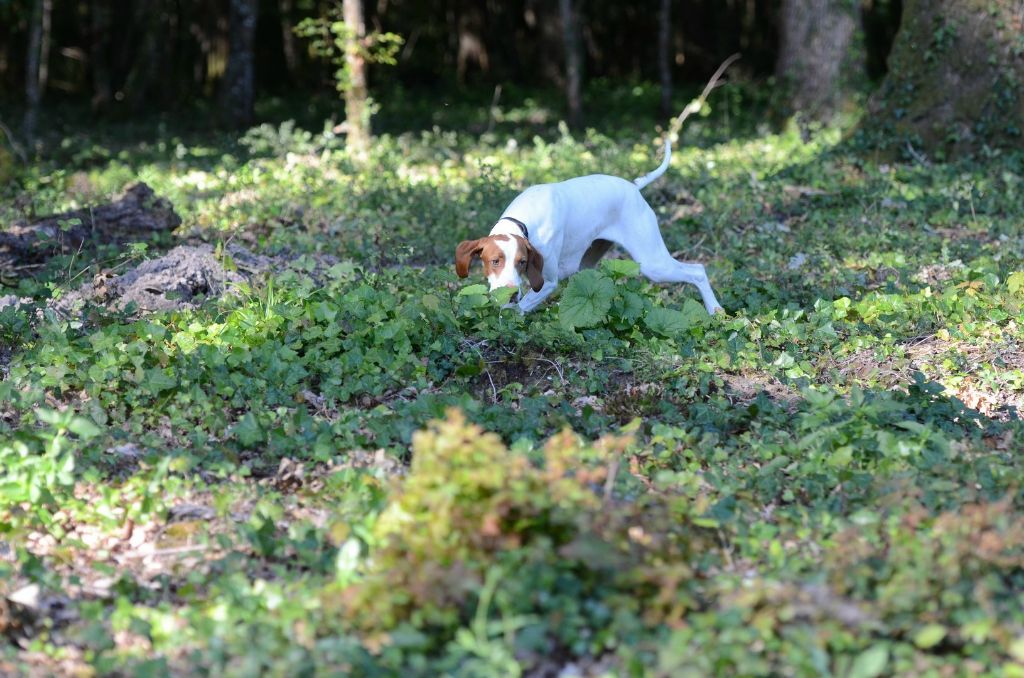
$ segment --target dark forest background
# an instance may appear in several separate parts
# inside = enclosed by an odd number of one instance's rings
[[[302,0],[219,1],[183,0],[39,0],[35,2],[0,0],[0,98],[6,106],[23,105],[33,23],[43,11],[51,16],[44,37],[43,107],[87,104],[96,114],[116,116],[188,108],[198,100],[219,101],[233,52],[244,48],[244,42],[231,39],[240,13],[256,11],[254,37],[251,43],[256,96],[333,93],[333,65],[311,53],[309,41],[296,35],[294,29],[303,19],[328,16],[337,3]],[[370,69],[371,86],[419,89],[488,86],[506,83],[562,89],[566,86],[565,39],[559,3],[554,0],[372,0],[362,3],[368,30],[390,31],[404,38],[394,67]],[[731,53],[743,54],[733,72],[758,81],[772,77],[778,66],[784,0],[707,0],[624,2],[605,0],[576,1],[573,11],[578,15],[584,82],[603,78],[619,81],[660,81],[660,49],[667,48],[668,73],[674,83],[702,82]],[[862,5],[859,24],[864,38],[863,60],[866,74],[875,81],[884,75],[887,57],[900,22],[902,0],[869,0]],[[667,44],[658,41],[664,5],[671,5]]]

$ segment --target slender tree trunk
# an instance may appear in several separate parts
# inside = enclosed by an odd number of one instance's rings
[[[279,0],[279,8],[282,36],[282,47],[286,68],[289,75],[294,81],[298,72],[298,55],[293,28],[292,16],[293,0]]]
[[[161,48],[166,37],[164,30],[164,21],[165,0],[149,0],[148,2],[135,5],[134,17],[135,29],[142,33],[138,49],[121,89],[124,94],[124,101],[131,112],[137,112],[153,103],[152,98],[161,62]]]
[[[671,0],[660,0],[658,40],[658,67],[661,86],[661,113],[665,116],[672,115],[672,92],[673,88],[671,67],[672,55],[672,47]]]
[[[110,0],[93,0],[91,4],[91,26],[90,57],[94,92],[91,104],[94,111],[101,111],[107,108],[111,101],[112,93],[110,58],[111,13]]]
[[[343,0],[343,19],[349,29],[348,42],[345,47],[346,60],[349,76],[349,81],[345,93],[347,133],[347,148],[362,155],[369,149],[371,132],[367,82],[366,75],[366,60],[363,54],[363,44],[366,34],[362,0]]]
[[[229,56],[224,78],[223,105],[227,121],[234,127],[244,127],[253,121],[255,92],[255,64],[254,43],[259,4],[258,0],[230,0],[229,23]]]
[[[569,123],[574,128],[580,127],[582,120],[582,111],[581,90],[583,59],[579,17],[579,4],[581,0],[559,0],[559,4],[562,23],[566,70],[566,93]]]
[[[34,4],[26,64],[26,92],[27,106],[23,123],[26,142],[31,145],[35,140],[39,109],[43,93],[46,87],[48,76],[48,59],[51,30],[52,0],[36,0]]]
[[[839,110],[856,79],[864,73],[863,51],[855,39],[860,21],[860,3],[847,0],[782,0],[780,46],[776,75],[789,92],[793,112],[799,111],[812,118],[826,120]]]

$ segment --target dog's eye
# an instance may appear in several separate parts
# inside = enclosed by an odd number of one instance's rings
[[[519,265],[521,266],[525,266],[526,264],[526,259],[522,259],[519,261]]]
[[[500,264],[500,260],[498,259],[494,259],[491,261],[492,265],[497,266]]]

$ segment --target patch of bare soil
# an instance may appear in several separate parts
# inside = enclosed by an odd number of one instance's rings
[[[194,308],[207,299],[218,297],[230,291],[233,286],[250,280],[252,276],[268,269],[272,263],[269,258],[255,255],[242,248],[229,246],[228,251],[235,265],[229,268],[217,257],[212,245],[180,245],[161,257],[144,262],[134,269],[113,278],[100,273],[92,282],[64,295],[51,304],[51,308],[66,316],[72,315],[87,304],[97,304],[113,310],[124,311],[132,304],[140,312],[166,311]]]
[[[839,363],[839,371],[844,377],[878,382],[887,387],[904,389],[915,381],[915,373],[936,375],[943,356],[955,352],[960,360],[966,363],[960,369],[968,375],[957,381],[955,387],[946,389],[967,406],[990,418],[1005,420],[1024,412],[1024,394],[1008,388],[994,388],[982,384],[973,374],[984,364],[998,364],[1010,370],[1024,370],[1024,346],[993,342],[979,345],[945,340],[931,334],[904,343],[902,355],[897,354],[884,358],[877,358],[874,349],[862,349]]]
[[[763,393],[771,400],[784,405],[788,409],[794,409],[801,398],[798,392],[783,383],[771,375],[751,372],[742,374],[719,374],[725,385],[725,392],[735,405],[747,406]]]

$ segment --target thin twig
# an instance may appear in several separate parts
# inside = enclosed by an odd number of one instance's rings
[[[621,460],[619,456],[616,456],[610,461],[608,475],[605,482],[603,493],[603,500],[606,504],[611,499],[618,470],[620,465]]]
[[[494,93],[489,111],[489,119],[486,132],[491,133],[495,127],[496,121],[496,116],[498,104],[500,100],[502,89],[501,83],[495,86]]]
[[[492,390],[492,399],[495,404],[498,402],[498,395],[496,387],[492,377],[489,370],[484,370],[485,373],[490,383]]]
[[[134,553],[126,554],[126,557],[131,559],[154,558],[159,558],[172,555],[177,555],[185,553],[198,552],[209,550],[209,545],[196,544],[198,545],[191,545],[161,549],[146,553]]]
[[[908,140],[906,144],[906,148],[908,152],[911,156],[914,159],[920,164],[927,167],[930,163],[927,158],[913,147]]]
[[[566,384],[562,369],[556,362],[546,358],[542,357],[538,357],[537,359],[551,364],[554,368],[560,379],[561,384],[564,389]]]
[[[698,98],[690,102],[683,110],[678,117],[674,119],[670,126],[669,133],[670,137],[678,133],[686,119],[691,115],[701,110],[710,92],[718,86],[718,82],[729,66],[740,58],[740,54],[736,53],[727,58],[719,67],[713,75]]]
[[[23,163],[27,163],[27,156],[8,127],[0,120],[0,129],[6,136],[14,152]]]

